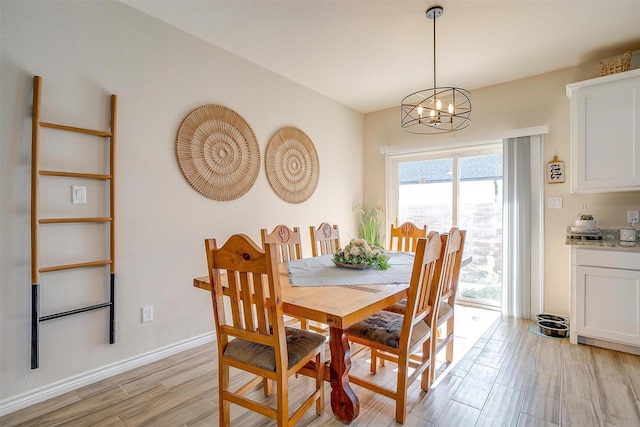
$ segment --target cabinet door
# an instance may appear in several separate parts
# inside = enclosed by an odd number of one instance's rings
[[[624,191],[640,189],[640,76],[621,80],[609,81],[580,88],[572,98],[572,192]]]
[[[575,312],[575,324],[571,326],[579,336],[598,338],[633,345],[640,345],[640,271],[581,266],[575,266],[575,299],[576,303]]]

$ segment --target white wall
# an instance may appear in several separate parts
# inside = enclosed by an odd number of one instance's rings
[[[400,110],[396,108],[365,114],[364,143],[364,187],[365,203],[385,200],[384,166],[384,155],[380,153],[380,147],[417,144],[426,147],[432,145],[453,144],[458,140],[472,140],[485,141],[489,135],[494,137],[510,130],[549,124],[549,134],[544,136],[544,152],[545,162],[551,161],[554,155],[565,161],[565,175],[571,177],[569,113],[569,101],[564,91],[568,83],[598,77],[598,63],[589,63],[584,65],[472,91],[472,124],[464,130],[448,135],[415,135],[404,132],[400,129]],[[545,202],[544,261],[544,311],[568,315],[570,308],[570,249],[565,244],[565,230],[586,201],[601,227],[620,227],[626,225],[626,211],[640,209],[640,191],[602,194],[571,194],[569,178],[562,184],[545,184],[544,190],[545,200],[549,197],[563,197],[563,209],[548,209]]]
[[[211,304],[206,292],[192,288],[192,277],[206,274],[203,238],[214,237],[223,242],[230,234],[242,232],[259,241],[259,228],[272,228],[280,223],[302,227],[305,253],[310,256],[308,227],[324,221],[339,224],[343,241],[356,233],[356,223],[351,206],[362,201],[362,116],[355,111],[152,18],[121,3],[109,1],[4,1],[0,1],[1,33],[1,196],[0,375],[0,401],[37,390],[68,378],[212,332]],[[90,128],[108,129],[108,96],[118,94],[117,207],[116,344],[108,345],[108,310],[41,323],[40,368],[30,370],[30,177],[32,76],[43,76],[42,120]],[[262,162],[267,141],[282,126],[296,126],[311,137],[320,158],[320,181],[314,194],[303,204],[289,204],[277,197],[268,184],[262,163],[256,184],[241,198],[228,202],[213,201],[198,194],[181,175],[175,156],[175,135],[182,120],[193,109],[204,104],[220,104],[236,110],[251,125],[259,143]],[[45,315],[60,309],[73,309],[77,301],[96,297],[77,276],[47,289],[43,274],[41,312]],[[140,308],[149,304],[154,306],[154,321],[141,324]],[[67,191],[50,202],[72,210]],[[76,231],[69,231],[59,246],[72,245],[73,237],[86,237]],[[59,152],[54,154],[63,161],[73,153]]]

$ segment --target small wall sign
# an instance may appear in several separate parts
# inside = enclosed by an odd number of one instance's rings
[[[552,161],[547,163],[547,182],[552,184],[555,183],[564,183],[565,181],[564,161],[560,161],[557,156],[554,156]]]

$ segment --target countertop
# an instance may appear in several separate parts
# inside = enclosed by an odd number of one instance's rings
[[[581,238],[570,237],[571,231],[571,227],[567,227],[566,232],[567,235],[565,243],[566,245],[586,247],[601,248],[631,249],[640,252],[640,230],[636,230],[636,242],[628,242],[620,241],[620,228],[603,228],[599,229],[599,234],[603,238],[599,240],[592,240],[584,236]]]

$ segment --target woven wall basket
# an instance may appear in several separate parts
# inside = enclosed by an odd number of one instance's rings
[[[176,153],[179,166],[186,179],[194,189],[206,197],[220,201],[227,201],[239,198],[252,187],[258,175],[260,167],[260,155],[258,143],[252,129],[244,119],[234,111],[226,107],[218,105],[205,105],[197,108],[187,115],[178,129],[176,141]]]
[[[292,203],[300,203],[308,199],[316,189],[319,178],[319,162],[317,153],[311,140],[305,133],[294,127],[285,127],[276,132],[269,142],[265,154],[265,168],[269,183],[276,194],[285,201]]]

